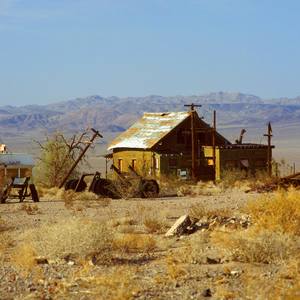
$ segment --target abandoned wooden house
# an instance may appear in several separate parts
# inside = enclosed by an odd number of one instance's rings
[[[13,153],[3,152],[1,153],[0,154],[0,178],[7,177],[9,178],[14,177],[22,177],[31,176],[32,174],[32,169],[34,165],[34,162],[32,156],[27,154]]]
[[[122,173],[130,172],[132,167],[138,174],[145,176],[151,176],[157,178],[164,176],[175,176],[184,179],[211,180],[216,179],[220,179],[225,170],[230,169],[238,168],[247,170],[252,173],[258,170],[267,170],[271,155],[270,146],[259,144],[245,144],[241,143],[233,144],[216,131],[215,125],[211,127],[200,118],[193,108],[190,112],[146,113],[126,131],[121,134],[112,141],[108,148],[112,153],[112,158],[114,166]]]

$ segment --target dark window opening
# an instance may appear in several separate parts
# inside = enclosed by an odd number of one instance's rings
[[[120,172],[123,172],[123,159],[118,159],[118,168]]]
[[[136,159],[132,159],[131,166],[133,169],[134,171],[136,168]]]

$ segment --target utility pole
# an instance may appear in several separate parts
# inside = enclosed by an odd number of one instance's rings
[[[195,181],[197,180],[197,170],[196,172],[197,166],[197,143],[195,125],[195,114],[196,112],[195,107],[201,107],[202,105],[192,103],[191,104],[187,104],[183,105],[186,107],[190,107],[191,125],[191,140],[192,166],[192,180]]]
[[[267,167],[268,173],[271,178],[272,174],[272,149],[271,140],[273,136],[272,133],[272,129],[270,121],[268,124],[268,130],[267,134],[263,134],[268,138],[267,162]]]
[[[213,162],[214,176],[214,180],[216,180],[216,112],[214,109],[213,114],[213,124],[212,137],[213,153]]]

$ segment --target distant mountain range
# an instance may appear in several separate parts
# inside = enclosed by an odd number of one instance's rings
[[[217,92],[204,95],[184,96],[176,96],[166,97],[154,95],[143,97],[129,97],[125,98],[111,97],[91,96],[84,98],[79,98],[47,105],[29,105],[20,107],[8,106],[0,106],[0,133],[17,131],[22,132],[39,129],[73,131],[77,131],[89,127],[93,127],[102,132],[119,132],[124,130],[130,126],[133,122],[145,112],[174,111],[182,111],[186,109],[183,105],[191,103],[202,104],[202,108],[198,109],[199,115],[203,116],[206,121],[210,123],[213,110],[217,110],[218,126],[257,126],[265,124],[269,121],[279,124],[300,123],[300,97],[292,99],[285,98],[265,100],[253,95],[238,93]]]

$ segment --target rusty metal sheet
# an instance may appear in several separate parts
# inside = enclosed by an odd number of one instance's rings
[[[150,149],[172,130],[189,117],[189,112],[168,112],[164,113],[144,113],[143,117],[141,118],[135,123],[126,131],[113,140],[111,144],[109,145],[108,150],[111,150],[117,148],[129,148],[146,149]]]

